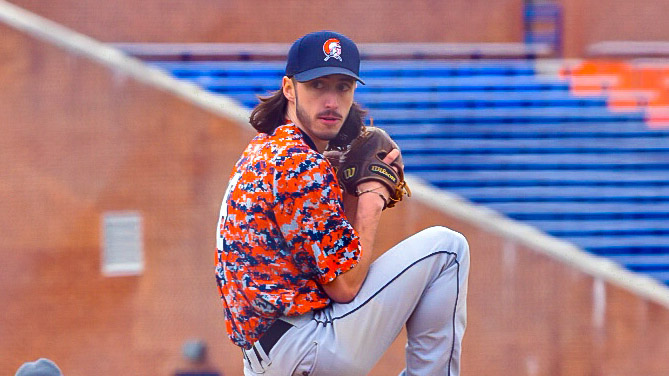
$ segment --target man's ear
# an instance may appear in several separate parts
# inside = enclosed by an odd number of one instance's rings
[[[295,102],[295,85],[294,80],[286,76],[284,76],[282,82],[282,89],[283,93],[287,100],[291,102]]]

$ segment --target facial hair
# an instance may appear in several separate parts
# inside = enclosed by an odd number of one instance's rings
[[[296,115],[302,126],[311,132],[314,132],[313,123],[306,112],[301,109],[296,90],[295,95],[295,99]],[[317,137],[322,140],[331,140],[335,138],[339,132],[337,129],[337,132],[324,134],[314,134],[313,136]],[[316,117],[325,116],[342,117],[338,112],[331,110],[326,110],[322,112],[317,114]]]

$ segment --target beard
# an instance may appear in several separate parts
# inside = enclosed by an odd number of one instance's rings
[[[316,119],[311,119],[305,111],[300,107],[299,102],[296,95],[296,100],[295,104],[296,108],[296,115],[302,126],[319,139],[328,141],[334,139],[338,134],[341,127],[337,129],[326,129],[322,131],[319,131],[314,128],[314,120]],[[336,116],[341,118],[341,116],[338,112],[330,110],[326,110],[316,115],[316,118],[323,116]]]

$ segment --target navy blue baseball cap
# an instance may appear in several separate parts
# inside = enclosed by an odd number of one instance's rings
[[[295,41],[289,50],[285,72],[285,76],[291,76],[301,82],[308,81],[320,77],[333,74],[341,74],[349,76],[364,84],[363,80],[359,77],[360,55],[356,44],[349,38],[341,34],[331,31],[318,31],[306,35]]]

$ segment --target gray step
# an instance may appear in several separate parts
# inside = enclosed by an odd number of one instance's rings
[[[581,213],[585,215],[592,215],[601,214],[614,216],[618,214],[628,214],[632,213],[647,214],[661,214],[669,216],[669,203],[569,203],[546,203],[540,202],[538,203],[495,203],[487,204],[486,206],[503,213],[513,216],[521,214],[537,214],[546,213],[559,215],[562,214]]]
[[[551,107],[531,107],[520,109],[494,108],[478,109],[436,109],[432,108],[422,109],[370,109],[369,114],[378,124],[398,124],[429,123],[439,122],[444,123],[467,122],[471,123],[482,122],[492,123],[501,122],[509,123],[544,122],[565,122],[578,120],[587,122],[602,121],[638,121],[643,119],[643,114],[635,112],[611,112],[607,109],[597,107],[591,108],[565,107],[561,108]]]
[[[507,154],[512,154],[565,153],[563,154],[586,152],[590,153],[601,152],[613,153],[638,151],[659,152],[669,152],[669,137],[632,137],[622,140],[618,138],[610,138],[601,137],[596,142],[586,139],[566,139],[552,142],[540,139],[501,140],[473,139],[445,139],[441,138],[419,139],[409,139],[397,140],[404,154],[437,154],[441,153],[452,154],[471,152],[470,154],[493,154],[498,151]]]
[[[506,182],[520,181],[525,182],[535,182],[536,186],[546,185],[550,183],[575,183],[570,185],[592,186],[599,182],[603,186],[615,186],[615,182],[626,183],[632,182],[649,183],[655,183],[659,186],[666,187],[669,183],[669,174],[661,171],[594,171],[572,170],[534,171],[530,172],[521,170],[510,170],[506,171],[433,171],[419,172],[418,176],[428,181],[475,182],[482,182],[492,186],[498,181],[502,186]]]
[[[669,236],[638,235],[634,236],[589,236],[579,237],[573,236],[563,238],[583,248],[591,250],[597,250],[600,252],[625,252],[625,249],[633,249],[638,252],[645,248],[649,249],[662,248],[666,248],[669,255]]]
[[[669,186],[659,187],[598,187],[594,186],[574,187],[547,187],[538,186],[534,187],[473,187],[463,188],[451,187],[451,191],[478,203],[514,202],[605,202],[644,201],[648,202],[661,201],[669,201]]]
[[[554,234],[565,234],[584,235],[600,233],[605,234],[612,234],[621,233],[625,234],[646,233],[650,233],[654,232],[665,233],[669,231],[669,222],[665,219],[620,219],[596,220],[581,220],[577,219],[563,220],[529,220],[525,222],[546,232]]]
[[[497,90],[520,91],[554,90],[568,92],[569,88],[568,83],[552,79],[539,78],[532,76],[504,76],[494,77],[476,76],[474,77],[410,77],[374,78],[365,79],[366,84],[358,86],[356,93],[372,91],[397,91],[401,92],[412,91],[493,91]],[[262,76],[251,71],[247,76],[221,77],[212,76],[206,71],[193,71],[191,76],[183,78],[202,86],[213,90],[228,87],[257,87],[261,90],[275,90],[281,87],[281,76]]]
[[[487,138],[491,139],[528,138],[542,138],[548,142],[552,139],[573,138],[599,138],[604,137],[617,138],[640,137],[669,137],[669,129],[651,129],[642,121],[636,122],[590,123],[579,122],[575,123],[555,123],[543,124],[539,123],[521,124],[404,124],[389,124],[381,126],[395,139],[428,138]]]

